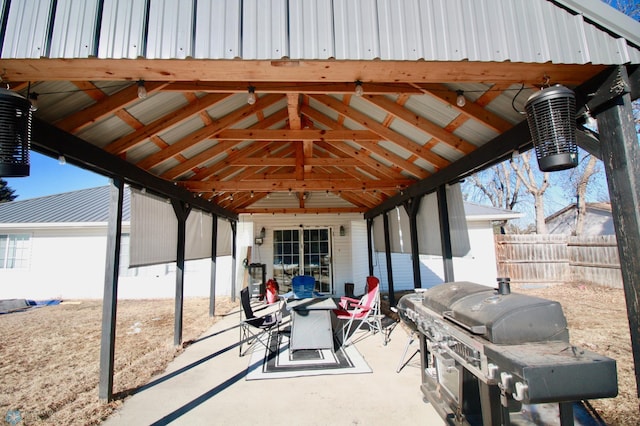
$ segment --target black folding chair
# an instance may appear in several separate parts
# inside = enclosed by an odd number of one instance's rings
[[[277,330],[282,319],[281,312],[270,313],[256,318],[251,306],[249,291],[247,286],[240,291],[242,309],[240,327],[240,356],[245,355],[258,342],[264,345],[267,350],[272,351],[269,347],[269,332],[275,327]],[[248,346],[245,351],[242,350],[245,342]],[[242,319],[243,312],[245,318]]]

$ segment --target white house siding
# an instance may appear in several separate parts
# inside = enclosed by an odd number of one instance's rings
[[[105,231],[98,228],[70,229],[12,230],[12,233],[31,234],[29,267],[22,269],[0,269],[0,298],[25,298],[30,299],[69,298],[89,298],[102,297],[101,293],[97,294],[96,287],[100,292],[101,286],[96,284],[104,281],[106,240]]]
[[[86,226],[82,223],[82,227],[74,226],[65,226],[53,228],[12,228],[9,232],[14,234],[30,234],[30,252],[29,267],[22,269],[0,269],[0,299],[20,298],[37,300],[57,298],[68,299],[99,299],[103,297],[106,250],[106,226]],[[153,298],[175,298],[175,263],[137,268],[125,271],[119,276],[118,291],[118,299]],[[209,295],[210,281],[210,259],[186,261],[184,288],[184,297],[205,297]],[[217,259],[216,278],[216,294],[222,296],[231,295],[231,256],[224,256]],[[128,248],[122,247],[123,254],[128,252]],[[8,232],[1,229],[0,233]]]
[[[268,279],[273,277],[273,231],[283,229],[330,228],[332,237],[334,295],[344,294],[344,282],[354,282],[352,262],[352,242],[353,238],[352,227],[352,222],[361,223],[365,226],[365,232],[364,247],[353,247],[353,250],[362,250],[366,257],[366,223],[360,214],[280,214],[276,215],[264,214],[240,215],[238,230],[244,229],[245,235],[239,235],[238,253],[246,253],[247,245],[253,242],[263,226],[265,230],[265,237],[262,245],[252,245],[251,263],[266,263],[266,274]],[[339,232],[340,225],[345,227],[346,235],[340,237]],[[242,267],[240,254],[238,264]],[[240,281],[238,287],[242,286]]]
[[[497,275],[495,251],[493,245],[493,229],[489,220],[484,221],[468,221],[468,228],[471,250],[466,256],[453,258],[454,272],[454,280],[459,281],[470,281],[489,286],[495,286]],[[394,291],[410,290],[414,288],[412,266],[410,253],[392,253],[392,266],[394,287]],[[444,276],[442,258],[438,256],[420,255],[421,271],[421,288],[429,288],[444,282]],[[388,291],[388,280],[385,254],[377,251],[374,255],[374,275],[380,278],[382,291]]]
[[[99,299],[103,297],[106,250],[106,225],[84,226],[52,226],[44,227],[12,228],[3,232],[30,234],[30,266],[25,269],[0,269],[0,299],[14,298],[39,299],[57,298],[70,299]],[[362,294],[368,272],[366,222],[360,214],[337,214],[287,215],[249,214],[240,216],[237,235],[236,293],[243,287],[244,271],[242,261],[247,255],[247,247],[253,248],[251,262],[267,264],[267,278],[273,277],[273,229],[330,228],[333,236],[333,270],[334,296],[344,295],[344,283],[355,283],[355,294]],[[472,250],[465,258],[454,258],[455,279],[472,281],[491,286],[495,285],[496,267],[492,228],[489,220],[469,221],[469,234]],[[155,298],[175,298],[175,263],[125,270],[119,276],[118,299]],[[208,297],[210,285],[210,258],[186,262],[184,288],[184,297]],[[393,253],[394,289],[407,290],[414,288],[410,254]],[[441,257],[422,255],[421,260],[422,288],[428,288],[444,281]],[[216,296],[231,296],[231,256],[222,256],[217,258],[216,279]],[[385,253],[374,253],[374,274],[380,278],[383,290],[388,290]],[[263,244],[259,246],[253,243],[262,226],[267,231]],[[128,247],[122,246],[122,265],[126,263]],[[347,235],[339,236],[339,226],[344,226]]]

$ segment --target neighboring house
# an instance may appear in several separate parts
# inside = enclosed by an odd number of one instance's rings
[[[0,204],[0,299],[15,298],[41,299],[54,298],[103,298],[109,194],[107,186]],[[301,249],[306,260],[318,255],[320,262],[311,264],[311,270],[323,284],[323,291],[337,295],[344,294],[344,283],[354,282],[356,291],[361,291],[368,273],[366,223],[360,214],[345,214],[281,215],[259,214],[241,215],[238,225],[237,288],[241,287],[245,276],[243,262],[251,246],[250,262],[266,264],[267,278],[276,277],[282,283],[286,282],[285,270],[294,263],[274,254]],[[473,204],[464,203],[471,250],[463,257],[454,259],[456,280],[469,280],[488,285],[495,284],[496,270],[492,222],[520,217],[518,213]],[[130,191],[125,191],[124,200],[118,298],[169,298],[175,296],[175,263],[129,269]],[[204,259],[186,262],[184,296],[208,296],[210,283],[210,260]],[[394,287],[396,291],[414,288],[410,253],[393,253]],[[420,255],[422,286],[429,287],[443,281],[441,257]],[[217,259],[216,295],[231,295],[231,257],[224,256]],[[388,288],[385,253],[374,253],[374,274],[380,277],[383,289]],[[328,260],[329,267],[325,268],[324,260]]]
[[[615,231],[613,223],[610,203],[586,203],[586,215],[582,235],[588,236],[607,235],[615,235]],[[573,235],[575,229],[577,217],[577,206],[572,204],[550,215],[545,220],[549,234],[562,234]]]

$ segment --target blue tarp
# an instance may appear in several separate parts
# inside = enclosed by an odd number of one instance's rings
[[[0,301],[0,314],[4,314],[9,313],[23,311],[30,308],[36,307],[51,306],[60,304],[62,300],[58,299],[42,300],[39,301],[23,299],[5,299]]]

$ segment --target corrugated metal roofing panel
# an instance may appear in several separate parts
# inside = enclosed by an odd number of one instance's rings
[[[292,59],[327,59],[335,56],[335,46],[333,26],[333,9],[331,0],[289,0],[289,7],[290,55]]]
[[[376,5],[376,0],[334,0],[334,20],[335,42],[335,51],[336,59],[342,59],[363,60],[380,58],[380,40],[378,31],[378,13]]]
[[[200,0],[197,2],[194,55],[195,58],[212,59],[233,59],[241,56],[241,39],[242,21],[241,0]]]
[[[401,2],[390,0],[380,0],[378,4],[379,11],[378,15],[379,19],[379,26],[381,57],[383,59],[395,57],[404,60],[416,60],[422,57],[424,49],[422,44],[424,39],[421,36],[420,5],[418,0],[409,0]]]
[[[39,107],[34,116],[49,122],[54,121],[60,118],[82,109],[94,102],[86,93],[80,90],[72,83],[64,81],[54,81],[50,82],[39,82],[31,85],[31,91],[43,95],[39,97],[38,102]],[[26,97],[28,92],[25,89],[21,94]]]
[[[54,58],[85,58],[91,56],[96,56],[97,50],[97,44],[96,33],[99,16],[99,0],[59,0],[56,5],[56,12],[51,41],[51,45],[49,57]]]
[[[592,4],[581,7],[572,2],[565,8],[549,0],[335,0],[203,0],[197,3],[199,10],[195,11],[194,1],[150,0],[149,11],[145,0],[105,0],[100,16],[100,1],[59,0],[51,20],[52,1],[23,0],[11,3],[2,58],[85,57],[95,52],[94,30],[101,15],[98,56],[102,58],[134,58],[138,57],[183,59],[189,57],[205,58],[279,59],[283,58],[361,60],[380,58],[385,60],[490,61],[614,64],[639,62],[638,36],[621,42],[617,37],[632,34],[639,24],[614,10],[594,8]],[[625,25],[611,25],[610,34],[591,22],[600,22],[598,11],[610,13],[603,22],[614,22],[616,15]],[[48,39],[50,25],[55,25],[50,46]]]
[[[453,107],[447,108],[442,108],[443,102],[427,95],[422,96],[411,96],[404,105],[404,107],[436,124],[441,127],[445,127],[460,114]]]
[[[470,119],[467,120],[452,133],[457,136],[479,147],[500,134],[498,133],[475,120]]]
[[[373,119],[379,123],[381,123],[386,119],[387,113],[374,105],[356,96],[351,96],[349,106],[355,110],[360,112]]]
[[[162,140],[169,144],[172,144],[201,129],[205,126],[200,116],[196,115],[194,117],[184,121],[177,125],[167,129],[159,134]]]
[[[153,59],[184,59],[193,55],[193,32],[194,2],[180,2],[173,0],[153,0],[149,12],[149,20],[147,44],[146,58]]]
[[[103,12],[100,33],[100,41],[98,51],[98,58],[125,58],[134,59],[145,55],[145,51],[144,32],[147,19],[147,11],[146,0],[104,0]]]
[[[172,92],[157,92],[144,99],[144,103],[142,100],[137,100],[137,102],[128,106],[127,111],[139,121],[144,124],[148,124],[187,105],[188,101],[182,93]]]
[[[8,16],[4,42],[2,49],[2,58],[38,58],[48,56],[47,48],[48,50],[47,38],[51,20],[52,10],[51,2],[35,0],[24,0],[20,1],[12,1]]]
[[[112,116],[110,117],[95,123],[80,130],[76,135],[80,138],[89,142],[101,148],[105,146],[109,143],[122,137],[133,131],[133,129],[116,116]]]
[[[463,157],[462,153],[449,145],[445,143],[438,143],[430,149],[432,152],[446,159],[451,162],[453,162]]]
[[[288,21],[287,0],[243,0],[242,52],[242,59],[280,59],[289,56]]]
[[[104,222],[108,222],[110,186],[99,187],[41,197],[4,203],[0,203],[0,223],[9,224],[31,223]],[[126,186],[123,199],[123,221],[130,221],[130,190]]]

